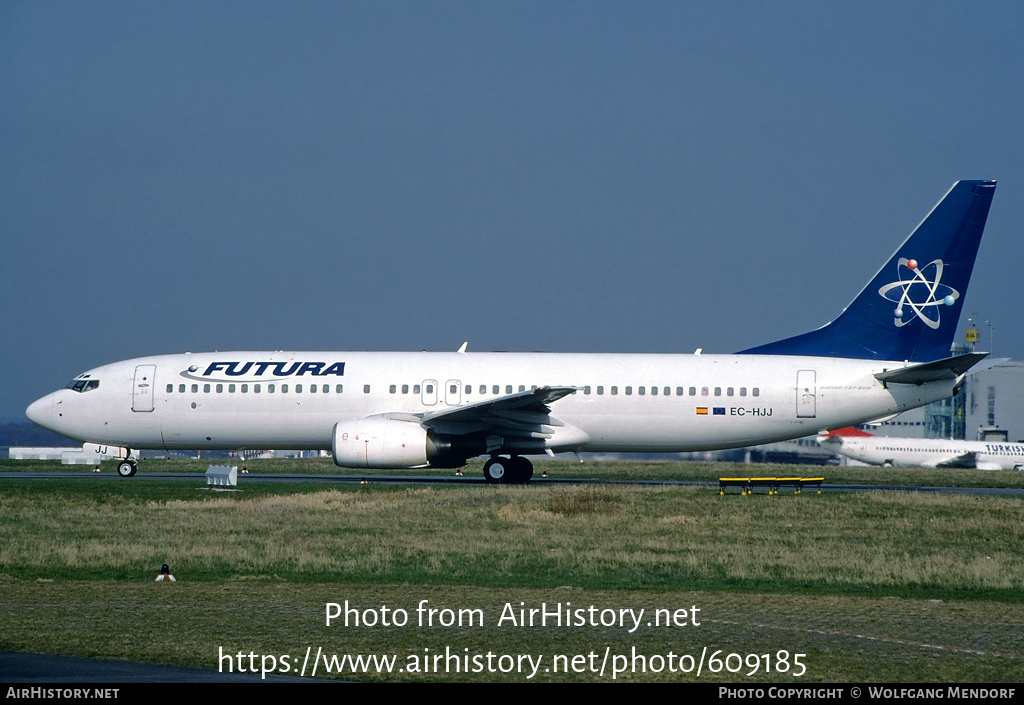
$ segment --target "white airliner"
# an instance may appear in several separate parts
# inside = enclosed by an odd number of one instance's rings
[[[818,437],[819,444],[832,451],[865,463],[882,466],[914,466],[940,468],[973,468],[985,470],[1013,469],[1024,470],[1024,443],[908,438],[876,436],[854,428],[844,428]]]
[[[75,439],[131,449],[117,468],[122,476],[135,474],[137,449],[330,449],[338,466],[364,468],[460,467],[473,456],[488,455],[483,474],[491,482],[526,482],[533,474],[525,455],[561,452],[678,452],[739,447],[794,438],[884,417],[951,396],[984,353],[948,357],[995,187],[995,181],[959,181],[947,193],[857,297],[833,322],[809,333],[733,354],[597,354],[465,352],[465,345],[457,352],[230,352],[174,354],[134,359],[98,367],[76,377],[69,385],[29,405],[27,416],[38,424]],[[839,257],[845,243],[826,244]]]

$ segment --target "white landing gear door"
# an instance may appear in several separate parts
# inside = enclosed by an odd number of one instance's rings
[[[156,365],[136,365],[133,389],[132,408],[133,412],[152,412],[154,409],[154,382]]]
[[[814,418],[816,415],[816,374],[814,370],[800,370],[797,374],[796,394],[797,414],[797,418]]]

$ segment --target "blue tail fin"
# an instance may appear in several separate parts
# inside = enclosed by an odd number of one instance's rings
[[[958,181],[946,194],[856,298],[834,321],[814,331],[746,350],[739,354],[799,355],[890,360],[930,361],[948,357],[956,331],[965,295],[995,189],[996,181]]]

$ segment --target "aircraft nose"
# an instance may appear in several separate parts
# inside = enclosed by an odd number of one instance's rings
[[[45,428],[52,429],[53,407],[54,400],[52,393],[30,404],[26,411],[26,416],[35,423]]]

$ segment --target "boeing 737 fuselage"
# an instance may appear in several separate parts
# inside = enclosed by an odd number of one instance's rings
[[[949,350],[996,183],[961,180],[947,194],[855,300],[835,321],[815,331],[732,355],[662,354],[470,353],[391,352],[248,352],[190,353],[139,358],[98,367],[78,376],[68,386],[33,403],[26,412],[34,422],[75,439],[136,449],[330,449],[338,466],[368,468],[459,467],[473,456],[490,455],[484,471],[488,481],[524,482],[533,474],[525,455],[560,452],[678,452],[738,447],[794,438],[884,417],[951,396],[983,353],[949,357]],[[133,453],[118,466],[120,474],[135,474]]]

